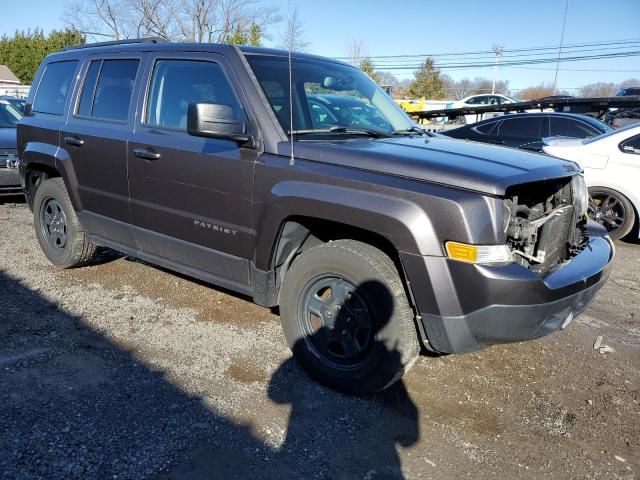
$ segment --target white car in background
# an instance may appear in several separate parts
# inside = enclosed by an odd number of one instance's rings
[[[502,105],[520,102],[521,100],[501,94],[476,94],[448,104],[446,108],[459,108],[474,107],[494,105]],[[504,114],[500,112],[490,112],[482,114],[472,114],[464,115],[465,124],[472,124],[480,121],[502,115]]]
[[[594,137],[586,139],[548,138],[544,139],[543,152],[564,159],[575,161],[584,169],[586,182],[589,189],[589,216],[607,228],[612,239],[624,238],[635,228],[638,235],[638,213],[640,209],[640,124],[634,124],[627,127]]]

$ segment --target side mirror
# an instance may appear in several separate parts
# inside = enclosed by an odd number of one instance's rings
[[[247,134],[247,128],[244,122],[238,120],[232,107],[224,104],[206,103],[190,103],[188,106],[187,119],[187,131],[188,135],[232,140],[240,144],[249,142],[252,137]]]

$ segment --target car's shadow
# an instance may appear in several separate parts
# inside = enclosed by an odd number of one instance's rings
[[[291,405],[291,411],[284,441],[281,445],[267,444],[253,433],[251,426],[238,423],[205,404],[202,399],[185,393],[162,372],[147,366],[132,353],[86,325],[84,321],[0,270],[0,470],[10,478],[159,478],[169,479],[288,478],[403,478],[397,450],[398,445],[411,445],[418,441],[418,410],[401,382],[382,394],[366,399],[343,396],[318,385],[304,375],[292,359],[286,360],[272,375],[267,390],[271,405]],[[207,385],[207,390],[221,394],[232,386]],[[256,400],[254,416],[261,416],[264,401]]]

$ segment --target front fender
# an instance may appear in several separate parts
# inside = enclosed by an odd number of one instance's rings
[[[399,251],[410,252],[422,255],[442,255],[442,249],[437,240],[432,222],[423,209],[408,199],[387,195],[383,193],[360,190],[339,186],[295,180],[289,180],[276,183],[270,191],[270,197],[265,204],[269,206],[263,212],[257,223],[257,231],[261,232],[257,246],[255,263],[257,268],[267,271],[281,225],[288,217],[301,216],[341,223],[377,233],[384,237]]]

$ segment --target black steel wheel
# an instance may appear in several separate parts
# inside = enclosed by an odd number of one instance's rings
[[[80,266],[90,262],[96,250],[96,246],[88,240],[74,210],[62,179],[58,177],[44,180],[38,186],[33,199],[34,224],[38,241],[45,255],[54,265],[64,268],[68,268]]]
[[[304,288],[299,298],[298,313],[298,324],[308,348],[316,354],[320,360],[333,368],[349,370],[360,367],[373,344],[374,326],[371,310],[363,296],[350,281],[339,276],[327,275],[312,279]]]
[[[591,219],[599,223],[607,229],[611,238],[617,240],[626,236],[633,228],[635,221],[635,212],[632,205],[626,197],[615,190],[604,187],[593,187],[589,189],[589,197],[588,214]]]
[[[42,236],[50,247],[61,250],[65,248],[67,237],[67,220],[63,209],[55,198],[49,197],[44,200],[43,208],[40,211],[40,223],[42,231]]]
[[[295,358],[311,377],[332,388],[348,394],[367,395],[383,390],[395,382],[411,367],[419,352],[419,344],[411,307],[394,263],[385,253],[370,245],[354,240],[337,240],[313,247],[296,258],[285,276],[280,295],[280,313],[284,334]]]

